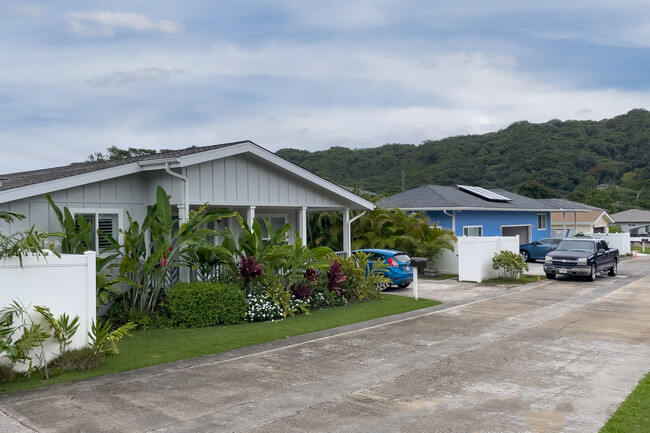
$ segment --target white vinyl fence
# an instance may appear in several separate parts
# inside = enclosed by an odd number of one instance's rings
[[[604,239],[607,243],[610,248],[617,248],[619,251],[619,255],[623,255],[631,253],[630,233],[617,233],[613,234],[607,233],[595,233],[590,235],[591,237],[599,239]]]
[[[448,274],[458,274],[459,270],[458,247],[457,242],[452,242],[453,251],[445,249],[443,251],[433,266],[433,268],[437,269],[439,273]]]
[[[26,307],[31,317],[36,321],[40,321],[49,332],[49,327],[41,315],[32,308],[37,305],[48,307],[57,319],[64,313],[73,318],[79,315],[79,326],[68,349],[84,347],[89,341],[88,333],[91,328],[91,323],[96,314],[96,253],[91,250],[82,255],[63,255],[59,258],[51,254],[46,257],[29,256],[22,259],[22,268],[17,258],[0,259],[0,308],[4,308],[17,301]],[[51,337],[46,341],[45,350],[46,359],[50,360],[58,354],[58,343]]]
[[[483,280],[497,277],[497,272],[492,267],[492,259],[495,253],[506,250],[519,254],[519,236],[512,237],[459,237],[458,239],[456,251],[458,255],[458,281],[482,282]]]

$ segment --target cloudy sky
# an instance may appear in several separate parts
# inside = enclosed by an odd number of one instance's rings
[[[272,151],[285,147],[318,150],[334,146],[373,147],[392,142],[420,144],[425,139],[494,131],[520,120],[543,122],[553,119],[605,119],[638,108],[650,109],[650,8],[645,0],[489,0],[336,0],[322,1],[276,0],[36,1],[0,0],[0,173],[64,165],[109,147],[182,148],[249,139]]]

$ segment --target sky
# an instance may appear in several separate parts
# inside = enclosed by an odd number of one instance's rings
[[[0,174],[66,165],[114,145],[120,148],[176,149],[248,140],[272,151],[287,147],[316,151],[339,145],[352,148],[375,147],[388,143],[419,143],[451,136],[492,132],[522,120],[538,123],[554,119],[603,120],[637,108],[650,109],[650,9],[646,0],[488,0],[336,0],[320,1],[276,0],[36,1],[0,0]]]

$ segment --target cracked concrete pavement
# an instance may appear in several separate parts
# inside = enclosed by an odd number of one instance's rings
[[[596,432],[650,369],[650,257],[622,261],[617,278],[599,276],[595,282],[559,279],[517,287],[494,287],[458,282],[421,282],[420,296],[442,300],[444,304],[436,307],[220,354],[0,397],[0,432],[149,432],[445,432],[468,431],[495,432]]]

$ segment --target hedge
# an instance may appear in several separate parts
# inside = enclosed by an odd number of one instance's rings
[[[247,309],[245,296],[238,286],[219,283],[203,282],[196,282],[192,283],[178,283],[171,287],[167,295],[167,301],[169,313],[172,320],[178,326],[191,328],[213,326],[219,324],[231,325],[244,322]]]

